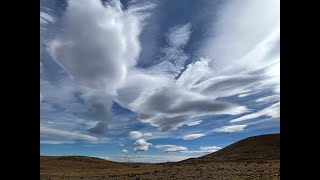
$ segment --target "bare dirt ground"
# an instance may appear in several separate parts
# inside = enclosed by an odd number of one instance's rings
[[[248,138],[233,144],[219,151],[199,158],[195,158],[173,163],[148,164],[138,163],[118,163],[91,157],[71,156],[52,157],[44,156],[40,156],[40,176],[42,180],[58,180],[62,179],[69,180],[88,179],[93,180],[116,179],[133,179],[137,180],[148,179],[213,179],[221,180],[256,179],[268,179],[266,180],[280,179],[280,134],[274,135],[266,135]]]

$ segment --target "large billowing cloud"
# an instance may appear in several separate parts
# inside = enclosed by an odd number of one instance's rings
[[[89,130],[93,133],[102,134],[106,132],[107,122],[111,115],[111,107],[113,98],[115,97],[117,88],[121,87],[125,81],[129,69],[135,65],[138,56],[141,49],[138,37],[141,30],[141,21],[143,16],[139,15],[139,9],[123,11],[120,1],[113,1],[104,4],[99,0],[70,0],[65,14],[63,20],[63,32],[54,40],[50,44],[49,50],[51,55],[60,66],[82,87],[81,91],[83,92],[82,98],[93,108],[94,116],[90,117],[92,120],[99,121],[95,127]]]

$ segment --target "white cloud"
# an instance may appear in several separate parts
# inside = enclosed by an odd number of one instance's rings
[[[62,141],[52,140],[40,140],[40,144],[52,144],[56,145],[59,144],[72,144],[75,142],[73,141],[68,141],[60,140]]]
[[[223,97],[227,97],[236,95],[240,93],[255,89],[256,89],[257,91],[261,84],[260,82],[263,80],[264,76],[256,74],[248,74],[244,75],[232,75],[214,76],[203,81],[198,83],[193,88],[193,89],[202,93],[203,94],[215,99]]]
[[[40,24],[48,24],[50,22],[51,23],[55,22],[55,20],[52,16],[47,13],[43,12],[40,12]]]
[[[240,97],[240,98],[249,96],[251,94],[244,93],[237,96]]]
[[[199,125],[202,121],[203,120],[199,120],[195,121],[192,121],[186,124],[188,126],[192,126]]]
[[[142,133],[138,131],[131,131],[129,134],[130,138],[137,139],[141,138],[142,137]]]
[[[71,139],[72,140],[80,140],[85,141],[91,143],[104,143],[108,141],[108,139],[104,138],[100,138],[85,134],[81,133],[82,132],[64,130],[58,129],[54,129],[50,127],[44,126],[46,125],[41,124],[40,129],[40,135],[43,136],[51,138],[53,138],[64,139],[59,141],[57,140],[51,141],[53,140],[42,140],[42,142],[46,142],[47,143],[52,142],[50,143],[59,142],[65,142],[69,143]],[[67,140],[69,141],[64,141]]]
[[[205,79],[209,78],[213,73],[208,64],[210,61],[209,59],[201,58],[199,58],[199,60],[193,63],[189,64],[185,70],[176,81],[176,85],[179,87],[188,88],[186,89],[191,89],[196,87],[195,85]]]
[[[74,139],[90,141],[97,141],[97,137],[92,136],[84,134],[82,134],[79,132],[71,132],[62,130],[54,129],[47,127],[41,126],[40,129],[40,133],[46,135],[48,135],[54,137],[61,137],[69,139]]]
[[[123,10],[120,1],[113,1],[109,3],[102,4],[101,0],[70,0],[63,20],[63,27],[64,31],[54,40],[50,44],[48,49],[51,55],[54,59],[81,87],[83,94],[82,98],[95,110],[95,116],[90,118],[100,122],[88,131],[98,134],[102,134],[106,132],[107,121],[110,119],[112,101],[116,95],[117,88],[121,87],[125,81],[128,70],[135,65],[141,49],[139,39],[139,35],[142,27],[141,22],[141,16],[127,10]]]
[[[152,135],[152,133],[144,133],[143,136],[146,137],[151,137]]]
[[[130,138],[134,139],[138,139],[144,137],[151,137],[152,135],[152,133],[142,133],[138,131],[131,131],[129,134]]]
[[[252,119],[264,116],[275,118],[279,118],[280,116],[280,102],[278,102],[266,108],[254,113],[248,114],[238,118],[231,120],[230,123],[238,122]]]
[[[148,149],[151,144],[151,143],[148,142],[143,139],[140,139],[136,141],[133,145],[133,151],[136,152],[141,152],[148,151]]]
[[[191,140],[199,138],[205,136],[205,134],[189,134],[191,135],[186,135],[181,138],[184,140]]]
[[[223,148],[215,146],[210,146],[202,147],[202,145],[199,149],[201,150],[194,150],[182,151],[182,153],[189,154],[206,154],[215,152]]]
[[[256,102],[262,103],[266,103],[277,102],[280,100],[280,95],[270,95],[272,96],[268,96],[257,99]]]
[[[123,148],[122,153],[123,153],[127,154],[128,152],[128,150],[124,149]]]
[[[174,152],[187,151],[188,149],[188,148],[183,146],[169,145],[155,145],[157,146],[153,146],[156,148],[164,151],[165,152]]]
[[[212,131],[217,132],[231,132],[229,133],[234,132],[239,132],[244,130],[244,128],[248,125],[231,125],[229,126],[225,126],[218,128],[217,128]]]
[[[208,147],[200,147],[200,150],[205,153],[212,153],[217,151],[223,148],[215,146],[210,146]]]

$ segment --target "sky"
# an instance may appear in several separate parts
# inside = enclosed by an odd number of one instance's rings
[[[101,0],[40,0],[40,155],[75,155],[92,156],[114,161],[155,163],[181,160],[214,152],[246,137],[280,132],[280,0],[198,0]]]

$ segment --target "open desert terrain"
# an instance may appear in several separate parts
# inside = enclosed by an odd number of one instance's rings
[[[90,180],[119,179],[133,179],[137,180],[148,179],[211,179],[223,180],[252,179],[280,179],[280,134],[270,134],[247,138],[230,145],[214,153],[197,158],[193,158],[178,162],[163,163],[155,164],[131,163],[119,163],[91,157],[73,156],[62,156],[58,157],[48,156],[40,156],[40,176],[42,180],[61,180],[59,179],[72,180],[85,179]]]

